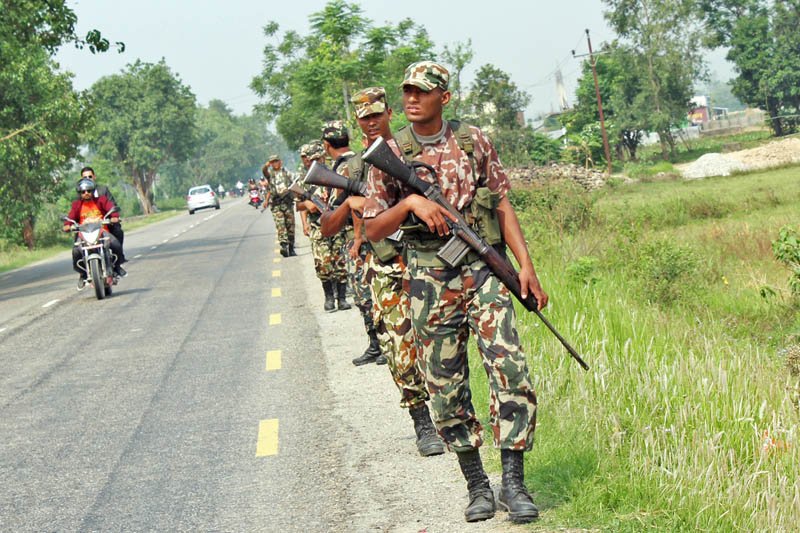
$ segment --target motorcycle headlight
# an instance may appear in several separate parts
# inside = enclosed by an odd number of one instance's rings
[[[98,240],[100,233],[100,228],[94,230],[81,232],[81,236],[87,243],[91,244],[95,244]]]

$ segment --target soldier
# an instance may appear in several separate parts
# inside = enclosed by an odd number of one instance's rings
[[[408,409],[415,426],[417,450],[423,456],[441,455],[445,449],[435,430],[426,403],[429,399],[424,377],[417,365],[417,347],[409,314],[409,299],[403,288],[403,277],[405,268],[398,243],[385,240],[367,244],[368,250],[364,262],[364,277],[359,283],[369,288],[372,305],[372,317],[382,353],[386,354],[393,379],[401,393],[401,408]],[[386,102],[384,88],[372,87],[358,92],[352,98],[358,123],[364,134],[366,146],[380,136],[391,139],[390,122],[392,112]],[[330,225],[342,224],[352,210],[353,219],[357,221],[365,203],[364,197],[350,196],[331,214],[323,218],[323,231]],[[350,179],[365,181],[370,167],[359,155],[349,160]]]
[[[325,213],[320,217],[322,235],[331,235],[344,230],[347,235],[347,242],[344,251],[348,274],[349,285],[354,292],[354,302],[361,313],[369,340],[369,345],[361,356],[353,359],[352,363],[357,366],[371,363],[386,364],[387,360],[381,351],[380,344],[372,317],[372,301],[367,287],[363,281],[363,268],[368,246],[363,237],[363,223],[359,217],[351,218],[349,209],[344,209],[340,218],[335,225],[326,223],[332,212]],[[359,165],[357,155],[349,148],[349,134],[342,121],[332,121],[324,124],[322,137],[326,152],[334,161],[333,170],[346,177],[351,176]],[[330,207],[338,207],[344,199],[344,194],[339,191],[331,194]],[[339,286],[340,297],[345,294],[346,286]]]
[[[449,213],[439,205],[406,188],[373,167],[369,179],[369,193],[364,210],[367,237],[374,241],[392,234],[412,212],[428,231],[406,232],[407,273],[412,322],[420,345],[419,361],[426,378],[437,428],[449,449],[456,452],[470,494],[465,514],[467,522],[489,519],[495,514],[495,500],[479,455],[483,432],[471,402],[466,342],[472,330],[487,374],[490,390],[490,419],[495,446],[500,448],[503,472],[499,501],[514,522],[528,522],[538,517],[538,511],[524,485],[523,452],[532,449],[536,415],[536,396],[529,377],[526,359],[520,347],[511,294],[476,254],[470,252],[458,267],[450,268],[436,257],[436,251],[447,241]],[[397,155],[432,166],[436,174],[419,167],[418,177],[439,186],[444,197],[476,225],[483,237],[493,243],[508,245],[521,267],[519,277],[523,294],[533,293],[542,309],[549,299],[539,284],[515,213],[508,199],[509,181],[490,141],[478,128],[443,120],[442,113],[451,96],[448,88],[449,72],[441,65],[428,61],[411,64],[404,73],[403,90],[404,113],[412,125],[397,132],[389,144]]]
[[[294,199],[288,188],[293,180],[290,172],[282,167],[282,161],[278,155],[272,155],[262,169],[262,174],[268,181],[268,191],[264,203],[270,205],[280,246],[280,252],[283,257],[296,256],[294,248],[295,239]]]
[[[345,236],[342,231],[330,237],[323,237],[319,224],[320,212],[311,200],[304,200],[297,203],[297,210],[306,213],[307,226],[303,227],[310,240],[316,273],[322,284],[325,296],[324,308],[325,312],[335,312],[338,305],[338,310],[346,310],[351,308],[343,294],[337,300],[336,287],[347,284],[347,274],[345,260],[342,251],[345,245]],[[314,160],[324,164],[325,152],[321,141],[313,141],[302,146],[300,151],[302,163],[308,169]],[[316,195],[324,202],[326,199],[318,187],[310,192]]]

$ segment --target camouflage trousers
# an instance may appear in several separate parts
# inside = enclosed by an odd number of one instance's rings
[[[348,240],[343,248],[342,253],[346,259],[347,277],[349,285],[353,292],[353,299],[356,306],[361,313],[369,331],[373,323],[372,318],[372,300],[369,288],[365,282],[365,261],[367,254],[370,250],[369,246],[366,242],[360,246],[356,259],[351,257],[349,251],[353,244],[353,240]]]
[[[277,200],[279,201],[272,201],[271,210],[276,229],[278,242],[281,246],[290,245],[294,245],[295,241],[295,226],[294,203],[290,201],[289,202]]]
[[[400,256],[394,261],[382,263],[371,253],[366,258],[365,281],[369,288],[372,301],[373,318],[382,353],[386,356],[392,377],[401,394],[400,408],[414,408],[420,406],[429,399],[424,376],[417,365],[417,346],[410,316],[409,299],[403,288],[403,279],[405,271],[405,264]]]
[[[345,235],[341,232],[329,238],[323,237],[319,227],[312,225],[309,237],[315,269],[318,278],[322,281],[334,281],[342,283],[347,281],[347,272],[344,258],[341,253],[342,248],[345,240]]]
[[[480,260],[454,268],[435,268],[418,266],[414,250],[409,250],[406,284],[409,292],[412,323],[419,343],[419,364],[426,378],[435,424],[450,451],[466,451],[482,445],[482,427],[475,414],[471,399],[467,345],[470,329],[474,334],[488,379],[490,394],[489,415],[495,446],[502,449],[527,450],[532,449],[536,418],[536,396],[530,380],[525,356],[520,347],[511,294]]]

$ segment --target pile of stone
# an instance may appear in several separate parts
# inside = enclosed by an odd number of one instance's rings
[[[547,166],[538,166],[530,165],[526,167],[515,167],[506,169],[509,177],[512,181],[524,185],[543,185],[557,181],[570,180],[577,183],[587,190],[594,190],[603,187],[607,181],[604,172],[593,169],[589,169],[573,164],[552,164]]]
[[[702,156],[694,162],[680,168],[684,178],[695,179],[716,176],[728,176],[735,172],[741,172],[778,167],[783,165],[800,163],[800,138],[788,138],[769,143],[755,148],[725,153],[709,153]]]

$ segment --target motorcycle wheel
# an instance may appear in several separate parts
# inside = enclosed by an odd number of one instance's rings
[[[91,279],[97,299],[100,300],[104,299],[106,295],[104,282],[102,274],[102,266],[99,258],[94,258],[89,260],[89,270]]]

